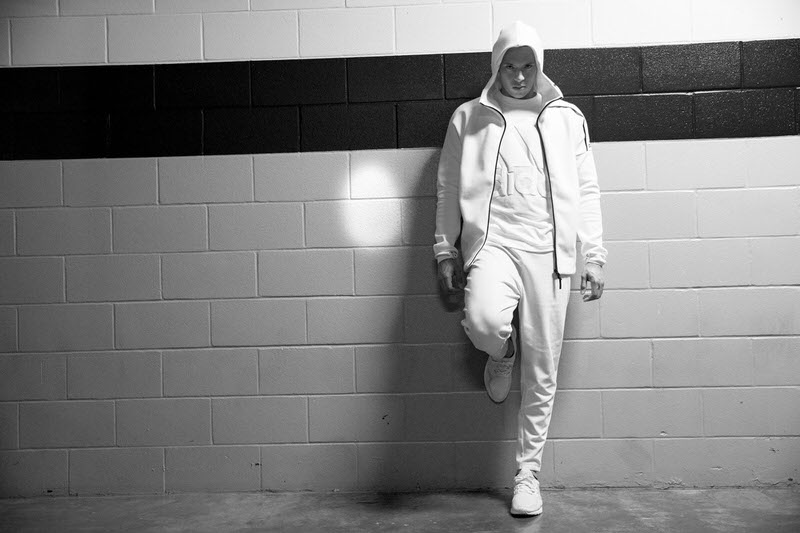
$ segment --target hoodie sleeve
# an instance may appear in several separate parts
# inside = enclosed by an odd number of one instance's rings
[[[600,201],[600,193],[594,158],[589,139],[588,127],[585,119],[582,115],[575,140],[576,158],[578,172],[579,186],[580,220],[578,226],[578,236],[581,242],[581,252],[586,262],[596,263],[602,266],[606,261],[607,251],[603,246],[603,240],[602,219]]]
[[[456,258],[458,254],[455,243],[461,233],[461,217],[459,199],[459,192],[461,157],[461,140],[455,124],[455,113],[449,124],[441,154],[438,168],[436,222],[434,252],[436,258],[439,262],[447,258]]]

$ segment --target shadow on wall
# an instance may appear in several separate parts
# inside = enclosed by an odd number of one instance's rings
[[[337,312],[342,318],[324,325],[343,324],[351,333],[339,332],[337,339],[326,335],[328,341],[355,344],[356,393],[337,415],[343,417],[340,438],[357,442],[358,487],[363,490],[405,490],[485,487],[488,479],[504,485],[513,477],[510,440],[515,436],[517,393],[499,407],[485,397],[482,379],[484,357],[469,344],[461,326],[463,298],[444,298],[439,293],[432,249],[435,219],[438,149],[408,149],[400,150],[353,152],[351,158],[350,200],[309,204],[307,213],[308,235],[319,235],[325,228],[327,237],[305,243],[310,247],[354,247],[355,296],[340,299]],[[315,311],[309,310],[309,343],[316,344],[325,340],[315,337]]]

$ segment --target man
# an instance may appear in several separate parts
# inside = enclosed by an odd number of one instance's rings
[[[564,101],[560,89],[543,73],[543,48],[534,29],[518,21],[502,30],[492,50],[492,75],[480,97],[459,106],[450,120],[439,164],[435,244],[440,286],[446,294],[465,290],[463,327],[475,346],[489,355],[483,375],[487,393],[494,402],[503,402],[510,391],[513,362],[520,355],[522,399],[518,418],[517,467],[511,513],[515,515],[538,515],[543,511],[538,476],[552,408],[570,286],[570,275],[576,272],[576,237],[580,238],[582,261],[581,291],[585,302],[600,298],[603,292],[606,251],[603,246],[599,188],[585,119],[577,107]],[[511,323],[516,309],[519,320],[519,330]],[[460,237],[461,255],[455,246]]]

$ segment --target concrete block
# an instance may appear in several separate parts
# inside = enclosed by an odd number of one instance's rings
[[[253,200],[253,165],[251,155],[229,155],[227,156],[201,156],[160,158],[158,164],[159,201],[163,204],[234,202],[247,202]]]
[[[542,2],[514,1],[493,3],[493,28],[492,35],[497,36],[502,28],[516,20],[533,21],[543,41],[548,48],[565,48],[588,47],[593,46],[592,37],[590,0],[560,0],[553,2]],[[562,15],[566,12],[570,13],[569,18]]]
[[[601,333],[603,337],[629,337],[634,338],[651,337],[694,336],[698,334],[698,321],[703,318],[703,313],[698,314],[698,297],[696,291],[676,290],[654,290],[650,291],[609,291],[604,294],[600,304]]]
[[[30,0],[28,1],[22,1],[4,2],[0,8],[0,16],[9,17],[27,17],[50,16],[58,15],[59,6],[57,0]]]
[[[13,403],[4,403],[0,405],[0,450],[14,449],[18,449],[18,438],[19,434],[18,419],[18,405]]]
[[[274,445],[261,447],[261,489],[271,491],[292,491],[301,490],[324,491],[357,490],[357,450],[354,444],[311,444],[309,445]]]
[[[358,445],[358,490],[416,491],[421,490],[449,489],[455,487],[455,462],[454,445],[450,443],[372,443]]]
[[[482,51],[488,48],[492,42],[491,5],[484,3],[471,3],[473,4],[411,6],[397,7],[395,11],[397,52],[403,54],[434,52],[451,52]],[[458,24],[452,24],[455,19]]]
[[[400,247],[359,249],[355,250],[355,287],[357,295],[379,295],[436,294],[438,289],[436,263],[430,247]]]
[[[559,366],[558,381],[560,389],[630,388],[652,386],[651,350],[649,340],[594,340],[592,341],[566,341],[563,345]]]
[[[258,257],[258,292],[260,296],[309,296],[332,295],[352,295],[354,291],[354,262],[352,250],[282,250],[259,252]]]
[[[211,444],[211,400],[203,398],[195,399],[164,399],[120,400],[116,402],[116,425],[117,445],[126,447],[145,446],[174,446]]]
[[[258,446],[239,446],[235,447],[221,446],[205,447],[166,448],[165,490],[169,492],[209,492],[254,491],[260,489],[260,452]]]
[[[417,198],[402,201],[402,243],[410,245],[425,245],[432,246],[433,242],[433,236],[435,232],[435,222],[436,202],[436,198]]]
[[[357,200],[349,201],[319,202],[306,205],[306,245],[310,247],[347,247],[370,246],[389,246],[402,244],[401,203],[395,200]]]
[[[256,258],[253,252],[243,252],[239,253],[209,253],[177,254],[163,255],[162,260],[163,296],[170,299],[197,298],[228,298],[256,296]]]
[[[414,296],[405,298],[405,315],[404,334],[405,342],[412,343],[465,342],[467,338],[461,323],[464,314],[450,312],[446,309],[438,296]]]
[[[248,0],[160,0],[156,6],[156,13],[182,13],[213,12],[222,11],[226,12],[239,11],[246,11],[248,8]]]
[[[4,280],[0,288],[0,300],[5,304],[24,303],[56,303],[64,301],[64,260],[60,258],[0,258],[0,279]]]
[[[395,395],[338,395],[336,396],[313,396],[309,398],[308,425],[309,442],[358,442],[381,441],[401,441],[407,436],[405,432],[405,403],[403,397]]]
[[[198,61],[202,59],[202,16],[198,14],[181,14],[177,15],[127,15],[108,17],[108,63],[156,63],[174,61]],[[141,35],[147,35],[148,39],[142,39]]]
[[[606,276],[605,289],[642,289],[650,287],[650,265],[648,243],[639,241],[620,241],[604,243],[608,251],[609,261],[604,267],[604,272]],[[580,277],[583,272],[583,266],[579,262],[577,270],[572,277],[572,288],[580,289]]]
[[[20,307],[18,311],[19,331],[19,347],[21,351],[65,351],[113,349],[113,339],[112,306],[107,304],[68,304],[66,305],[51,305],[27,307]]]
[[[0,207],[39,207],[60,206],[62,201],[61,162],[55,161],[34,160],[36,161],[0,161]]]
[[[259,390],[261,394],[322,394],[351,393],[355,392],[355,378],[353,347],[322,347],[274,348],[259,350]]]
[[[412,441],[492,441],[517,438],[517,418],[520,400],[519,393],[513,392],[503,404],[496,404],[489,399],[485,392],[467,392],[451,394],[418,394],[405,396],[405,440]]]
[[[159,448],[132,448],[130,449],[111,449],[77,450],[70,451],[69,462],[69,486],[70,494],[80,496],[118,494],[162,494],[164,490],[164,451]]]
[[[143,255],[124,255],[80,256],[66,258],[67,299],[72,302],[143,300],[155,300],[161,298],[161,278],[159,266],[159,259],[157,255]]]
[[[658,241],[650,243],[651,284],[653,288],[668,288],[751,285],[750,250],[746,239],[716,239],[709,240]]]
[[[602,392],[603,414],[603,436],[607,438],[632,437],[654,437],[699,436],[703,435],[701,404],[701,393],[696,390],[648,390],[614,390]]]
[[[19,440],[20,448],[66,448],[115,446],[114,415],[114,401],[82,401],[78,402],[64,401],[62,402],[48,402],[20,403],[19,408]]]
[[[747,187],[797,186],[797,168],[800,168],[800,139],[796,136],[787,136],[785,137],[768,137],[747,139],[746,147]]]
[[[794,337],[786,338],[761,338],[753,339],[754,371],[754,384],[759,385],[800,385],[800,342],[800,338]]]
[[[17,309],[9,307],[0,307],[0,353],[17,351],[17,331],[18,327],[17,322]]]
[[[403,326],[403,299],[399,297],[355,297],[353,298],[328,298],[312,299],[308,301],[308,342],[312,344],[343,344],[397,342],[402,342],[404,337]]]
[[[153,12],[153,2],[150,0],[61,0],[60,5],[60,14],[72,16],[79,15],[104,15],[127,14],[149,14]]]
[[[210,327],[209,306],[207,302],[155,302],[151,303],[139,303],[117,304],[115,311],[115,336],[117,348],[124,349],[206,347],[210,342]]]
[[[238,13],[207,14],[203,16],[203,33],[204,55],[207,60],[295,58],[299,56],[299,41],[298,12],[289,10],[269,13],[254,13],[250,12]],[[245,2],[245,12],[248,9]],[[263,30],[270,27],[270,31]]]
[[[605,440],[582,439],[554,441],[555,483],[566,486],[605,487],[626,487],[651,486],[653,479],[653,444],[651,440],[643,439],[626,440],[622,439]]]
[[[697,235],[696,225],[697,221],[695,192],[626,192],[622,193],[605,193],[601,200],[603,213],[604,237],[608,240],[662,239],[692,238]]]
[[[785,4],[780,0],[770,0],[760,5],[755,5],[745,0],[707,0],[700,3],[693,4],[691,19],[694,39],[700,41],[716,41],[742,39],[768,39],[776,36],[793,35],[791,28],[796,27],[800,20],[797,10],[788,8],[789,4]],[[720,24],[720,9],[728,9],[732,11],[725,18],[725,24]]]
[[[796,459],[800,454],[800,438],[717,438],[712,439],[668,439],[655,441],[654,457],[656,478],[658,482],[673,487],[710,487],[760,485],[771,486],[796,480],[800,472]]]
[[[213,438],[214,444],[286,443],[308,442],[308,409],[306,397],[263,397],[261,398],[244,398],[214,399],[212,404]]]
[[[548,438],[599,438],[603,436],[603,418],[601,395],[600,391],[567,391],[558,391],[554,401],[551,422],[549,427]]]
[[[0,400],[5,401],[34,400],[57,400],[66,398],[67,371],[66,358],[63,354],[28,354],[22,355],[10,354],[0,357]]]
[[[363,393],[450,392],[453,387],[453,359],[449,345],[429,344],[420,345],[394,344],[390,345],[361,346],[355,347],[355,373],[357,392]]]
[[[564,336],[565,339],[576,339],[595,338],[600,336],[601,317],[600,312],[600,305],[598,301],[588,302],[583,302],[582,297],[579,292],[571,292],[567,312]],[[608,293],[604,293],[603,299],[605,298]]]
[[[698,219],[698,228],[700,237],[744,237],[790,235],[797,235],[800,231],[800,210],[796,209],[800,202],[800,187],[787,189],[767,189],[699,191],[697,199]]]
[[[274,10],[297,9],[306,9],[311,8],[315,9],[324,8],[341,7],[345,7],[345,0],[250,0],[251,10]]]
[[[163,356],[164,396],[207,396],[250,395],[258,393],[258,352],[254,349],[226,349],[224,350],[180,350],[165,352]]]
[[[211,303],[212,328],[211,337],[213,346],[243,346],[266,345],[301,344],[306,343],[306,304],[304,300],[292,299],[272,299],[264,300],[216,301]]]
[[[645,143],[639,142],[606,142],[593,144],[593,150],[599,182],[602,191],[636,191],[644,189],[647,174],[645,152]]]
[[[113,213],[113,225],[114,251],[118,253],[145,252],[176,252],[203,251],[208,249],[208,243],[206,206],[169,206],[114,208]]]
[[[303,208],[301,204],[258,204],[256,205],[214,205],[209,207],[210,249],[215,250],[255,250],[289,248],[298,248],[303,246]]]
[[[36,17],[34,18],[15,18],[11,20],[11,41],[12,61],[14,65],[55,65],[101,63],[105,62],[106,50],[106,33],[105,20],[100,17]]]
[[[68,359],[67,381],[68,385],[68,398],[73,399],[89,398],[94,399],[105,399],[159,397],[162,391],[162,373],[161,354],[157,352],[106,352],[100,353],[69,354]]]
[[[751,340],[744,338],[730,338],[728,339],[662,339],[653,341],[653,378],[655,387],[681,387],[753,385],[753,354]]]
[[[691,0],[679,0],[674,2],[659,0],[643,4],[626,0],[596,0],[592,5],[592,17],[593,41],[595,45],[607,46],[613,44],[652,43],[685,42],[692,40],[692,25],[691,21],[692,5]]]
[[[800,237],[765,238],[750,239],[752,276],[753,283],[757,285],[795,285],[800,284],[800,271],[797,267],[797,261],[800,256]]]
[[[4,497],[37,496],[64,496],[68,494],[68,450],[42,450],[40,451],[10,451],[0,452],[0,471],[4,472],[0,479],[0,496]]]
[[[704,336],[727,335],[779,335],[800,333],[800,287],[788,287],[786,288],[753,288],[711,289],[699,291],[700,325],[699,333]]]
[[[378,7],[376,8],[350,9],[312,9],[300,11],[299,28],[301,37],[299,50],[301,57],[346,57],[360,55],[390,55],[395,52],[395,31],[394,10],[389,7]]]
[[[492,442],[455,442],[455,464],[456,486],[460,488],[471,489],[509,487],[513,487],[513,479],[516,474],[516,441],[494,441]],[[547,462],[543,456],[543,469],[546,463],[552,473],[552,448],[548,446],[550,453]],[[542,475],[540,471],[540,481],[542,481]]]
[[[26,210],[17,212],[17,246],[19,255],[55,255],[109,253],[111,249],[111,213],[109,209],[100,208],[57,209]]]
[[[800,388],[794,387],[776,388],[718,388],[702,390],[704,427],[706,436],[775,436],[788,435],[795,436],[800,433],[800,417],[798,413],[797,406],[800,401]]]
[[[0,65],[7,66],[11,65],[10,40],[10,21],[6,19],[4,20],[0,20]]]
[[[10,211],[0,211],[0,256],[6,256],[15,255],[16,248],[15,235],[15,227],[14,212],[9,210]]]
[[[151,158],[142,158],[130,159],[114,158],[110,159],[68,160],[63,162],[64,204],[70,206],[150,205],[158,203],[158,174],[156,160]]]
[[[374,150],[356,151],[351,154],[350,185],[352,198],[387,198],[435,196],[438,165],[440,149],[425,148],[423,149],[393,150]]]
[[[349,197],[349,176],[350,166],[348,154],[343,152],[310,152],[304,153],[260,154],[253,157],[255,180],[255,201],[273,202],[286,201],[301,201],[345,199]]]
[[[747,159],[745,139],[716,139],[714,140],[691,140],[646,142],[647,158],[647,186],[649,190],[689,190],[709,188],[732,188],[745,186],[747,175]]]

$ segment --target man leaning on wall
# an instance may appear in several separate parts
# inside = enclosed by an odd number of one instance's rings
[[[516,356],[520,357],[522,399],[519,411],[516,453],[517,471],[510,513],[523,516],[538,515],[543,509],[538,477],[556,389],[556,379],[570,289],[570,277],[577,269],[576,236],[581,242],[581,291],[585,302],[602,297],[607,252],[603,246],[599,188],[585,118],[577,107],[563,100],[561,90],[543,73],[543,48],[535,29],[519,21],[502,29],[491,53],[492,74],[480,97],[461,105],[451,117],[439,163],[434,253],[437,259],[440,288],[448,295],[464,290],[464,330],[474,345],[488,355],[483,377],[490,400],[503,403],[510,390],[512,369]],[[516,310],[519,325],[512,324]]]

